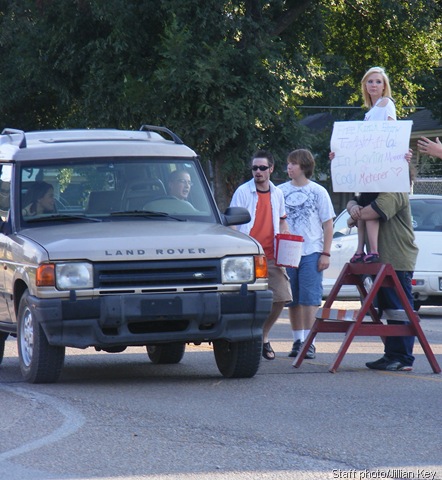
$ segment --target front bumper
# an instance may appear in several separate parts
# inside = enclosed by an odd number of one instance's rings
[[[49,343],[53,345],[83,348],[93,346],[104,349],[109,347],[147,345],[172,342],[197,343],[223,339],[230,341],[242,341],[261,336],[263,325],[270,312],[272,305],[272,291],[262,291],[239,293],[199,292],[180,294],[154,294],[108,295],[93,299],[80,299],[72,300],[32,298],[33,314],[45,333]]]

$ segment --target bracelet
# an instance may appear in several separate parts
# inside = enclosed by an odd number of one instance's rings
[[[326,252],[321,252],[321,255],[328,256],[326,257],[331,257],[331,254]]]

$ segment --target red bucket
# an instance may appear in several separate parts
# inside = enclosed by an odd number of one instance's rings
[[[275,237],[276,241],[276,245],[275,264],[278,266],[291,267],[298,268],[301,257],[302,251],[302,244],[304,240],[302,236],[293,235],[289,234],[277,234]]]

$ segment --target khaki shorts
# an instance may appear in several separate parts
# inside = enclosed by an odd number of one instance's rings
[[[273,292],[273,302],[292,302],[292,296],[290,284],[288,275],[287,275],[285,267],[276,266],[274,260],[268,260],[268,285],[269,289]]]

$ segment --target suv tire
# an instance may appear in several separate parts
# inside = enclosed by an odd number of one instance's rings
[[[185,343],[180,343],[176,342],[178,343],[173,343],[158,345],[147,346],[147,352],[150,360],[155,364],[174,364],[178,363],[182,360],[185,350]]]
[[[65,351],[65,347],[53,346],[49,344],[42,328],[37,322],[33,314],[29,299],[29,293],[26,289],[20,301],[18,313],[18,330],[17,341],[20,367],[24,380],[30,383],[51,383],[56,382],[59,377],[64,363]]]
[[[254,376],[258,370],[260,364],[262,351],[262,338],[245,341],[235,342],[230,342],[226,340],[216,340],[213,344],[215,359],[219,370],[224,377],[231,378],[249,378]]]

